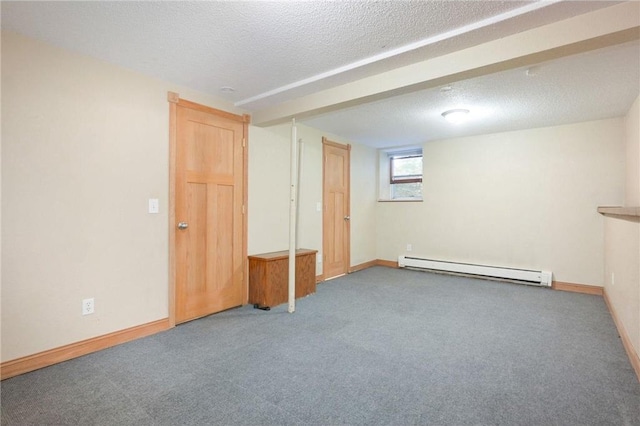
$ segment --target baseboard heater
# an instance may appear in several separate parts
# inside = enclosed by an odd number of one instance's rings
[[[398,266],[444,272],[459,274],[479,276],[490,278],[514,281],[525,284],[549,287],[552,285],[552,272],[548,271],[540,271],[500,267],[436,260],[414,257],[400,255],[398,259]]]

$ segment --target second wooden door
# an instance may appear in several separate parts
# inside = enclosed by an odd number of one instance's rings
[[[350,154],[350,145],[342,145],[323,138],[323,156],[324,160],[323,173],[323,257],[324,261],[323,270],[324,280],[348,273],[350,258]]]

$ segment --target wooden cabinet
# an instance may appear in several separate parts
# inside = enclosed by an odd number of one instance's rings
[[[289,254],[288,250],[249,256],[249,303],[263,307],[272,307],[288,301],[288,282]],[[296,277],[295,294],[296,298],[303,297],[316,291],[315,273],[316,269],[316,250],[298,249],[296,253]]]

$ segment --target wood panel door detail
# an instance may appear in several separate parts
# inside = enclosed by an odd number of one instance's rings
[[[244,151],[246,127],[242,117],[226,113],[180,100],[176,106],[175,151],[175,214],[173,220],[175,240],[175,298],[174,303],[176,323],[188,321],[246,303],[246,287],[244,277],[246,247],[244,214],[245,186],[245,160]]]
[[[350,258],[350,151],[350,145],[342,145],[323,138],[323,156],[324,160],[323,171],[323,257],[324,261],[323,272],[324,280],[348,273]]]

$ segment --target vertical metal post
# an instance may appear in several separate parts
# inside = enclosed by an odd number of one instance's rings
[[[290,171],[290,218],[289,241],[289,265],[288,300],[288,312],[291,313],[295,312],[295,278],[296,250],[296,233],[297,211],[297,129],[295,123],[295,119],[292,119],[291,140]]]
[[[301,182],[303,174],[304,145],[303,139],[298,139],[298,143],[297,168],[297,172],[296,205],[296,250],[300,248],[299,240],[300,238],[300,207],[301,191]]]

